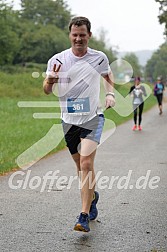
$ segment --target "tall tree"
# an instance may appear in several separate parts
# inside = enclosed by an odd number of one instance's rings
[[[65,1],[63,0],[21,0],[21,9],[17,11],[13,9],[13,0],[9,5],[9,0],[0,0],[0,22],[1,26],[0,41],[0,65],[9,64],[15,64],[29,62],[46,63],[48,58],[54,54],[61,51],[70,46],[67,27],[70,20],[73,15],[71,14]],[[92,37],[90,42],[90,46],[98,50],[104,51],[108,56],[110,63],[115,59],[115,57],[111,47],[107,46],[104,34],[101,33],[100,38]]]
[[[57,27],[53,25],[49,25],[45,26],[39,25],[34,26],[33,23],[27,21],[24,25],[25,26],[29,25],[28,26],[21,38],[21,49],[18,55],[17,56],[17,61],[22,62],[31,62],[46,63],[48,59],[49,58],[56,53],[57,53],[69,47],[69,43],[68,36],[62,30]]]
[[[146,76],[154,80],[158,77],[156,76],[162,76],[165,81],[167,78],[167,44],[165,43],[162,45],[161,45],[159,49],[152,55],[151,59],[147,62],[146,67]]]
[[[0,65],[13,63],[14,58],[17,53],[19,49],[20,44],[18,35],[16,31],[15,30],[17,26],[18,22],[18,18],[17,13],[12,10],[12,7],[8,6],[5,2],[6,1],[0,1],[0,22],[1,26],[0,39],[1,43],[0,44],[0,56],[1,54],[0,61]]]
[[[141,69],[141,65],[140,67],[139,61],[137,57],[134,53],[128,53],[124,56],[124,60],[125,60],[132,66],[133,70],[133,76],[141,76],[142,74]]]
[[[21,8],[22,6],[21,14],[22,18],[29,20],[30,20],[35,24],[40,24],[45,25],[52,24],[60,28],[61,29],[66,29],[68,24],[71,17],[71,14],[69,9],[68,11],[68,6],[64,0],[37,0],[21,0]]]
[[[159,9],[160,13],[158,17],[159,19],[159,23],[161,24],[165,24],[165,29],[164,34],[167,35],[167,0],[154,0],[160,4],[160,5]]]

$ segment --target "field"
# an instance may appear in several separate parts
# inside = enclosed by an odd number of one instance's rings
[[[0,77],[1,81],[0,88],[0,104],[1,108],[0,113],[0,129],[1,127],[0,136],[0,143],[1,147],[0,160],[0,174],[2,175],[12,170],[18,168],[18,164],[23,164],[30,161],[29,155],[34,155],[34,159],[38,159],[45,155],[58,151],[65,147],[65,143],[63,137],[62,137],[61,122],[56,114],[56,118],[43,118],[40,113],[56,113],[60,116],[60,111],[56,104],[57,98],[53,95],[48,96],[43,93],[42,84],[44,78],[42,74],[45,70],[45,66],[38,67],[33,65],[25,68],[19,67],[17,69],[12,67],[0,72]],[[114,121],[115,124],[118,125],[132,118],[132,114],[125,116],[121,116],[112,109],[105,111],[105,117]],[[121,86],[116,86],[117,90],[124,96],[128,95],[129,88],[132,83]],[[156,103],[155,98],[151,95],[146,101],[144,110],[148,110],[150,108]],[[47,108],[42,104],[39,102],[47,102]],[[32,72],[37,72],[34,74],[36,78],[32,77]],[[40,148],[35,145],[38,141]],[[55,124],[57,128],[53,128]],[[104,95],[102,91],[102,98]]]

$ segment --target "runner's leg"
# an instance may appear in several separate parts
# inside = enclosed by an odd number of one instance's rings
[[[141,124],[142,118],[143,106],[144,108],[144,103],[141,103],[139,106],[139,127]]]
[[[94,162],[96,151],[97,143],[89,139],[82,139],[81,144],[81,154],[80,159],[81,179],[81,193],[82,207],[82,211],[80,212],[84,212],[89,214],[89,212],[92,201],[95,188],[95,177],[94,166]]]

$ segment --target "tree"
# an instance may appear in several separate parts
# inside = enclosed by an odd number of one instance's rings
[[[49,24],[52,24],[64,30],[67,29],[68,24],[71,18],[71,14],[69,10],[68,9],[68,5],[63,1],[65,0],[55,0],[57,1],[51,0],[21,0],[21,6],[22,8],[21,13],[21,17],[24,19],[30,20],[35,24],[41,24],[45,26]]]
[[[65,49],[70,46],[69,42],[68,37],[62,30],[57,27],[53,25],[49,25],[45,26],[39,25],[34,26],[31,22],[27,22],[23,25],[28,25],[28,28],[24,33],[21,38],[21,48],[19,53],[17,56],[17,61],[24,62],[31,62],[46,63],[48,59],[49,58],[54,54],[59,52]]]
[[[15,30],[18,22],[18,18],[17,13],[14,12],[11,7],[7,5],[4,1],[0,1],[0,21],[1,25],[0,40],[1,41],[0,46],[0,56],[1,54],[0,61],[0,65],[9,64],[13,63],[14,58],[17,53],[19,50],[20,45],[19,40],[19,38]]]
[[[65,1],[63,0],[21,0],[21,10],[13,10],[13,2],[9,4],[9,0],[0,0],[0,22],[1,26],[0,41],[1,41],[0,48],[0,65],[9,64],[14,64],[30,62],[42,63],[46,63],[48,59],[54,54],[70,47],[68,36],[68,31],[67,27],[72,16]],[[111,47],[107,46],[103,31],[101,32],[100,40],[93,36],[90,41],[90,47],[103,51],[108,56],[110,64],[115,58],[115,57]]]
[[[141,69],[141,65],[140,67],[139,61],[137,57],[134,53],[129,53],[124,56],[124,60],[125,60],[132,66],[133,72],[133,76],[141,76],[142,74]]]
[[[164,34],[167,35],[167,1],[165,0],[154,0],[160,4],[160,5],[159,9],[160,13],[158,17],[159,19],[159,23],[161,24],[165,24],[165,29]]]
[[[163,43],[165,44],[161,45],[159,49],[152,55],[151,59],[147,62],[146,67],[146,76],[154,80],[158,77],[156,76],[162,76],[165,81],[167,77],[167,43]]]

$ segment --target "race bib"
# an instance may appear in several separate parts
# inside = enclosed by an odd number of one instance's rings
[[[67,110],[69,114],[78,115],[86,115],[90,113],[90,106],[89,99],[88,97],[86,98],[68,98],[67,101]]]

